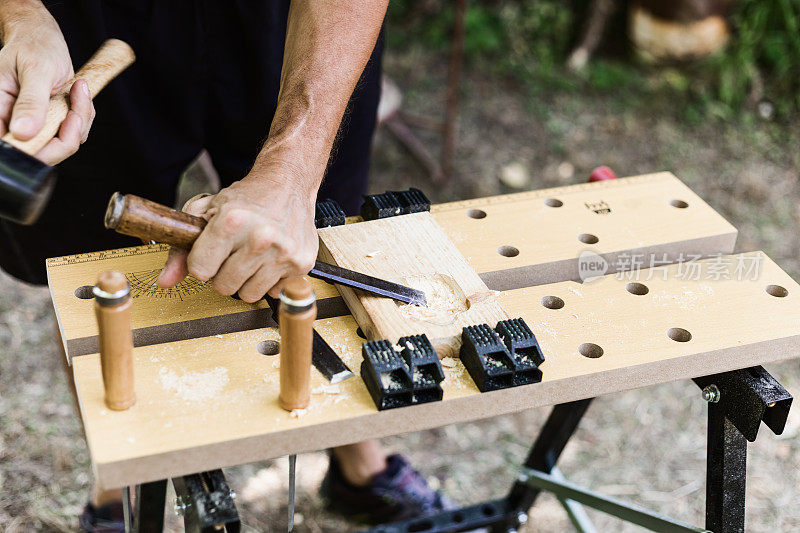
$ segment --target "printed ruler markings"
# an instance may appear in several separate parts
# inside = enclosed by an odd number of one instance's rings
[[[129,273],[125,274],[131,287],[131,293],[133,298],[143,297],[142,296],[154,298],[174,299],[176,298],[182,301],[190,296],[196,295],[202,291],[207,287],[206,283],[200,281],[192,277],[188,277],[175,286],[170,288],[162,288],[157,285],[157,280],[161,270],[149,270]]]
[[[143,247],[133,247],[97,252],[88,252],[76,255],[52,258],[47,259],[47,263],[48,267],[57,267],[77,264],[94,262],[111,259],[139,256],[157,253],[166,253],[169,249],[169,245],[151,245]]]

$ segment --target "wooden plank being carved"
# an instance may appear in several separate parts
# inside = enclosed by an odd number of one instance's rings
[[[113,412],[105,407],[98,354],[91,354],[73,359],[75,382],[93,466],[100,486],[112,488],[245,463],[494,416],[688,378],[724,372],[796,357],[800,348],[800,286],[762,253],[756,252],[638,272],[634,277],[610,275],[590,283],[561,282],[502,292],[499,299],[512,316],[522,316],[535,333],[545,353],[542,382],[480,394],[459,359],[444,359],[444,401],[378,412],[362,380],[357,377],[331,387],[317,371],[312,374],[312,403],[306,412],[292,415],[278,406],[279,358],[258,353],[259,342],[279,339],[277,328],[263,328],[134,349],[137,403],[127,411]],[[315,327],[353,370],[358,372],[362,345],[351,316],[317,320]]]
[[[401,216],[320,229],[320,254],[322,259],[347,268],[416,288],[425,292],[428,306],[424,307],[397,303],[389,299],[374,296],[344,287],[338,288],[348,307],[368,339],[385,339],[395,343],[401,336],[426,334],[441,357],[457,355],[462,327],[469,325],[487,323],[493,326],[499,321],[509,318],[494,294],[478,276],[428,212],[423,212]]]
[[[491,290],[506,290],[578,278],[577,259],[582,251],[591,250],[606,259],[611,273],[633,254],[671,262],[733,251],[737,230],[671,173],[663,172],[615,180],[583,184],[433,205],[430,213],[456,247]],[[47,266],[50,288],[66,353],[71,357],[97,351],[97,328],[91,300],[79,298],[103,270],[120,270],[130,276],[135,302],[132,319],[135,343],[140,346],[262,327],[270,315],[265,303],[250,304],[215,294],[209,285],[188,281],[175,290],[159,290],[153,283],[166,258],[167,246],[156,245],[90,253],[48,259]],[[334,287],[314,280],[321,316],[338,316],[348,311]],[[581,241],[590,235],[598,239],[593,245]]]

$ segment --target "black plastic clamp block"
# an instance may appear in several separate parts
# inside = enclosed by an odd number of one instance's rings
[[[420,189],[415,188],[411,188],[405,191],[392,191],[397,198],[403,209],[403,214],[407,214],[428,211],[430,211],[431,204],[430,201]]]
[[[361,375],[378,409],[382,410],[441,400],[443,395],[440,384],[445,377],[436,352],[425,334],[400,338],[397,348],[387,340],[371,341],[362,344],[362,354]]]
[[[440,384],[444,379],[444,373],[438,355],[426,335],[415,335],[401,338],[398,343],[402,350],[401,354],[407,367],[411,370],[413,389],[413,404],[423,403],[442,400],[443,392]]]
[[[411,372],[400,355],[388,340],[370,341],[362,344],[362,354],[361,375],[378,409],[381,410],[411,405],[413,401],[413,389]]]
[[[462,345],[460,351],[460,359],[481,392],[489,391],[540,382],[543,375],[538,367],[544,360],[541,350],[532,332],[522,319],[500,321],[495,329],[485,324],[464,327],[462,331]]]
[[[464,327],[462,331],[462,345],[460,351],[460,359],[481,392],[495,390],[513,386],[514,371],[515,367],[512,356],[500,337],[491,327],[486,324],[477,325]]]
[[[364,220],[372,220],[425,211],[430,211],[430,201],[421,190],[415,188],[411,188],[406,191],[388,191],[384,193],[375,195],[364,195],[364,202],[361,207],[361,215]]]
[[[522,318],[499,321],[495,330],[503,340],[508,350],[513,355],[516,366],[514,382],[514,386],[540,382],[543,375],[538,368],[545,360],[541,349],[533,333]]]
[[[324,201],[316,203],[315,220],[315,225],[317,229],[331,226],[339,226],[345,224],[345,212],[335,200],[328,199]]]

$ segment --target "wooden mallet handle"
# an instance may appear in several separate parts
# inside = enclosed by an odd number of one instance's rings
[[[61,124],[66,117],[69,110],[69,92],[74,82],[79,79],[84,79],[87,83],[92,97],[96,96],[106,85],[135,61],[135,54],[128,44],[115,38],[106,41],[70,81],[65,84],[57,93],[51,96],[44,126],[38,134],[29,140],[23,141],[15,138],[10,132],[3,136],[2,140],[29,154],[34,155],[56,136]]]
[[[137,196],[128,194],[124,195],[117,192],[111,197],[105,217],[105,227],[126,235],[171,245],[189,250],[206,225],[205,219],[173,209]]]

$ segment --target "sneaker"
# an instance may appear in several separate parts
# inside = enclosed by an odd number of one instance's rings
[[[387,458],[387,468],[374,476],[369,485],[362,487],[354,486],[345,480],[337,459],[331,454],[329,468],[320,488],[322,496],[326,499],[329,508],[353,519],[374,524],[390,522],[426,515],[447,509],[454,508],[454,504],[443,494],[430,488],[422,475],[414,469],[402,455],[392,455]]]
[[[88,533],[125,533],[125,528],[122,503],[116,502],[104,506],[96,507],[91,503],[87,503],[79,519],[79,522],[81,530]]]

